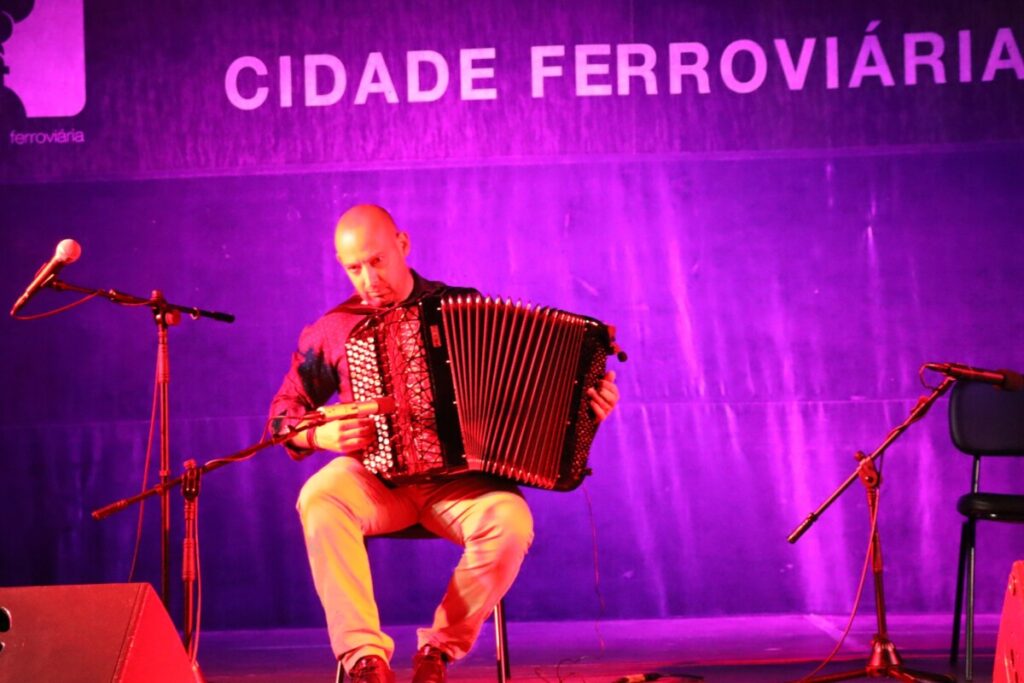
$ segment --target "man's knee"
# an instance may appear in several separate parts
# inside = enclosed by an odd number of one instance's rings
[[[534,535],[533,518],[528,506],[524,499],[517,495],[510,495],[492,508],[489,515],[490,519],[491,534],[499,541],[503,552],[513,555],[524,556],[532,543]]]
[[[296,504],[296,508],[304,525],[315,520],[322,513],[336,514],[337,510],[347,508],[342,498],[344,494],[353,490],[356,476],[354,467],[360,464],[350,458],[336,458],[312,475],[301,488]]]

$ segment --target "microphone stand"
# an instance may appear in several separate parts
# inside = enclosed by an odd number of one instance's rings
[[[877,632],[872,639],[870,656],[865,667],[856,670],[801,680],[816,683],[827,683],[862,678],[891,678],[907,682],[930,681],[941,683],[955,683],[954,677],[909,669],[904,666],[895,645],[890,639],[888,633],[884,595],[882,555],[877,520],[879,491],[882,478],[874,464],[890,445],[915,422],[923,418],[933,403],[953,385],[955,378],[947,376],[928,396],[920,397],[905,421],[894,428],[876,450],[867,456],[860,452],[856,454],[858,464],[855,470],[841,485],[788,536],[788,543],[795,543],[817,520],[826,509],[855,482],[859,479],[866,488],[871,526],[870,552],[874,585]]]
[[[157,495],[163,499],[167,497],[172,489],[181,486],[184,501],[184,525],[182,578],[184,590],[183,643],[192,661],[198,680],[203,680],[195,659],[197,651],[196,640],[196,588],[198,557],[198,524],[197,515],[201,476],[225,466],[251,458],[261,450],[283,444],[296,435],[321,425],[321,421],[314,420],[226,456],[211,460],[197,467],[195,459],[185,461],[185,471],[181,476],[164,479],[148,489],[95,510],[90,515],[96,520],[101,520],[134,504]]]
[[[227,323],[234,322],[234,315],[168,303],[159,290],[154,290],[149,298],[143,298],[123,293],[113,289],[98,289],[80,286],[53,279],[47,285],[58,291],[71,291],[105,298],[114,303],[126,306],[149,307],[152,311],[157,328],[157,355],[156,368],[160,422],[160,460],[159,477],[162,485],[166,485],[170,480],[169,400],[170,370],[168,336],[168,327],[180,323],[182,313],[188,314],[192,319],[207,318]],[[166,487],[161,494],[161,598],[165,606],[169,608],[170,586],[170,500]]]

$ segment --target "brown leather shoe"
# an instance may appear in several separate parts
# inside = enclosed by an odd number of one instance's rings
[[[349,675],[352,683],[395,683],[395,676],[388,663],[380,657],[375,655],[368,655],[359,659],[349,672]]]
[[[413,658],[413,670],[412,683],[446,683],[447,677],[447,666],[449,659],[447,654],[437,648],[427,645],[422,648]]]

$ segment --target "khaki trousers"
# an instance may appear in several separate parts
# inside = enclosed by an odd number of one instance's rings
[[[418,649],[430,644],[457,660],[468,652],[490,612],[512,584],[533,538],[533,521],[528,507],[515,485],[480,475],[468,475],[441,482],[387,487],[355,458],[342,456],[332,460],[307,481],[300,492],[298,506],[314,583],[324,609],[333,651],[347,672],[363,656],[374,654],[390,661],[394,648],[393,640],[382,632],[373,589],[364,537],[395,532],[417,523],[434,533],[465,548],[430,627],[418,630]]]

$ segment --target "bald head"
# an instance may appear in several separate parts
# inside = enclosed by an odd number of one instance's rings
[[[362,204],[354,206],[343,213],[336,226],[336,239],[343,233],[359,229],[378,229],[397,233],[398,230],[393,218],[385,209],[379,206],[370,204]]]
[[[408,236],[399,230],[390,214],[378,205],[356,205],[344,213],[338,221],[335,232],[335,246],[338,259],[359,295],[366,304],[379,306],[401,302],[408,297],[413,288],[414,280],[406,261],[410,248]]]

